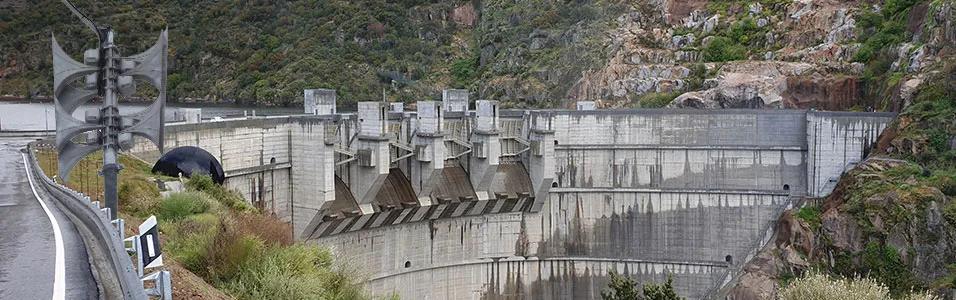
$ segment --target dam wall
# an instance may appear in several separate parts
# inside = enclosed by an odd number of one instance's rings
[[[840,174],[849,166],[854,165],[867,155],[880,134],[888,125],[887,119],[893,115],[886,113],[877,113],[863,114],[847,112],[814,112],[807,115],[807,155],[813,159],[808,162],[807,170],[808,186],[808,194],[815,197],[827,196],[834,189]]]
[[[168,149],[184,146],[194,146],[206,150],[218,159],[222,165],[225,177],[224,186],[242,195],[250,204],[287,222],[292,222],[295,211],[294,204],[300,207],[298,214],[311,219],[322,204],[334,198],[334,190],[331,184],[331,161],[320,159],[331,155],[322,156],[312,155],[332,151],[325,146],[325,125],[328,121],[320,118],[281,117],[277,118],[255,118],[215,122],[166,125],[164,143]],[[155,162],[161,156],[155,146],[144,140],[139,140],[129,152],[148,162]]]
[[[774,220],[797,199],[827,195],[825,184],[861,157],[895,115],[878,113],[834,113],[792,110],[589,110],[498,111],[495,102],[480,102],[477,112],[446,111],[439,103],[420,104],[418,112],[386,113],[381,105],[361,105],[359,113],[243,120],[167,126],[166,146],[194,145],[205,149],[221,160],[227,173],[226,184],[263,208],[292,223],[297,238],[329,247],[363,277],[374,294],[416,299],[599,299],[610,270],[631,275],[640,282],[661,282],[672,276],[679,295],[691,298],[708,298],[768,239]],[[140,157],[149,157],[148,144],[135,148]],[[274,206],[265,195],[278,198]]]

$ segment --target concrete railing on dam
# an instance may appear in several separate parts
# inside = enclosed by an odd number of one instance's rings
[[[609,270],[630,274],[640,281],[664,281],[670,274],[680,295],[697,299],[709,296],[759,246],[784,207],[800,197],[826,195],[820,184],[840,175],[845,165],[859,159],[894,115],[879,113],[836,113],[789,110],[746,110],[498,111],[494,102],[479,102],[475,112],[446,112],[438,102],[419,102],[417,113],[387,113],[381,104],[362,104],[356,114],[258,119],[167,127],[166,145],[203,147],[221,160],[227,173],[238,174],[225,182],[255,202],[274,194],[277,204],[262,206],[293,223],[298,237],[329,246],[367,276],[370,289],[377,294],[396,293],[405,298],[598,298]]]

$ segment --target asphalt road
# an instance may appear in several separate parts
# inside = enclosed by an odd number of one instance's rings
[[[82,239],[68,217],[63,214],[51,199],[37,187],[37,191],[46,208],[35,197],[28,178],[23,156],[21,151],[29,140],[23,139],[0,139],[0,299],[98,299],[98,290],[90,269],[90,265]],[[61,249],[58,250],[53,222],[58,223]],[[57,255],[61,256],[62,266],[57,268]]]

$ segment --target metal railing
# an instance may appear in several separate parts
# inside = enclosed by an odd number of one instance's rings
[[[27,154],[30,168],[28,176],[33,176],[38,183],[39,189],[67,215],[83,237],[84,243],[97,276],[97,281],[102,288],[103,298],[110,299],[147,299],[147,294],[128,253],[124,243],[122,219],[111,221],[109,209],[100,207],[99,202],[91,201],[89,197],[52,180],[42,170],[35,154],[37,149],[50,146],[41,142],[34,142],[27,145]]]

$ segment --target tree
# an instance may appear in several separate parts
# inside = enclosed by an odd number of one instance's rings
[[[669,275],[667,282],[663,284],[656,284],[650,283],[643,286],[641,293],[638,292],[636,282],[628,276],[618,274],[613,270],[609,272],[610,281],[607,288],[601,292],[602,299],[607,300],[682,300],[683,298],[679,297],[674,290],[672,285],[673,279]]]
[[[613,270],[609,272],[610,281],[607,288],[600,292],[603,300],[634,300],[641,299],[634,280],[628,276],[618,274]]]
[[[669,275],[666,283],[660,285],[654,284],[645,284],[643,287],[643,291],[644,299],[653,300],[677,300],[684,299],[677,295],[673,288],[672,283],[673,279]]]

